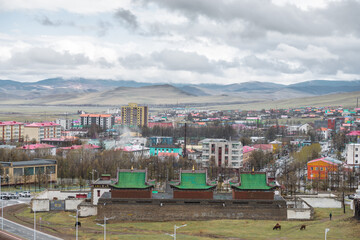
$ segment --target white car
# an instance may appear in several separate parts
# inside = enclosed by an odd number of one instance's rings
[[[29,191],[24,191],[20,193],[19,194],[20,197],[26,197],[24,198],[31,197],[31,195]]]

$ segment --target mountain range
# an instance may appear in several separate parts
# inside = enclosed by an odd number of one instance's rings
[[[227,102],[272,101],[288,99],[320,96],[330,94],[360,91],[360,80],[346,81],[313,80],[289,85],[255,81],[251,82],[238,83],[225,85],[217,84],[169,84],[149,83],[123,80],[90,79],[78,78],[70,79],[56,78],[52,78],[34,82],[22,82],[10,80],[0,80],[0,101],[4,104],[87,104],[106,104],[115,105],[119,103],[133,101],[141,103],[152,103],[156,104],[181,102],[186,103],[201,103],[222,101]]]

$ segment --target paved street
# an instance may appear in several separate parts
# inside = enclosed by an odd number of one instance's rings
[[[24,239],[34,240],[34,230],[33,228],[29,228],[24,226],[8,220],[4,218],[3,223],[4,224],[3,229],[5,231],[16,235]],[[30,198],[20,198],[19,200],[0,200],[0,208],[3,201],[3,205],[5,209],[5,207],[15,205],[15,204],[28,203],[30,202]],[[59,240],[60,238],[55,237],[38,231],[36,231],[36,239],[39,240]],[[2,220],[0,215],[0,230],[2,226]],[[6,211],[6,209],[3,210]]]

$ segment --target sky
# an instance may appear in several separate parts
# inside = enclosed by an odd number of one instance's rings
[[[336,80],[349,80],[360,79],[360,0],[180,0],[51,0],[0,0],[0,79],[31,82],[54,77],[129,80],[158,83],[210,83],[227,84],[251,81],[260,81],[287,84],[317,79]]]

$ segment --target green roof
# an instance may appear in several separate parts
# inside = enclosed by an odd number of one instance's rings
[[[174,187],[180,189],[194,189],[192,190],[198,189],[202,189],[204,190],[213,188],[216,186],[211,186],[207,185],[206,180],[206,173],[181,173],[180,185],[171,185]]]
[[[233,185],[231,186],[241,190],[269,190],[273,188],[273,187],[267,185],[267,183],[266,174],[252,173],[243,173],[241,174],[240,175],[241,180],[240,182],[240,186],[235,186]]]
[[[131,188],[142,189],[153,187],[153,185],[146,185],[146,175],[145,171],[137,172],[138,171],[126,172],[120,172],[122,171],[118,172],[118,182],[114,185],[112,185],[112,187],[117,188],[127,189]]]

